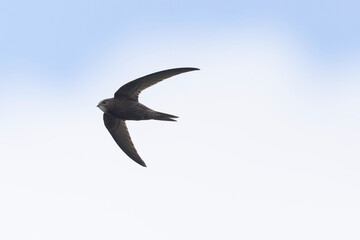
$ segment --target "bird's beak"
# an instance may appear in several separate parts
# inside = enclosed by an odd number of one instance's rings
[[[99,107],[100,104],[99,104],[95,107]]]

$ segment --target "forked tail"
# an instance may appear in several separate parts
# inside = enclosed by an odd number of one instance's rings
[[[176,120],[172,118],[179,118],[176,116],[164,113],[158,112],[154,112],[154,117],[152,118],[156,120],[169,121],[176,121]]]

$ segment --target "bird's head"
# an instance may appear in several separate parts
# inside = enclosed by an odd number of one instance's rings
[[[107,112],[109,108],[109,104],[111,101],[111,99],[105,99],[101,101],[100,101],[98,105],[96,106],[99,108],[105,113]]]

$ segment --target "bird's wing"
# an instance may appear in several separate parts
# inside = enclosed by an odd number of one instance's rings
[[[196,70],[200,70],[197,68],[174,68],[176,69],[171,69],[158,72],[150,74],[132,81],[124,85],[120,88],[119,88],[115,94],[115,98],[129,97],[134,100],[138,101],[138,97],[142,90],[143,90],[165,79],[173,76],[179,74],[186,72]]]
[[[146,167],[146,165],[137,152],[133,143],[124,120],[118,119],[109,115],[105,113],[104,113],[103,117],[104,123],[106,127],[119,147],[133,160],[139,164],[145,167]]]

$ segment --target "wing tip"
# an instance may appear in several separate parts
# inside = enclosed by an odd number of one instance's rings
[[[193,67],[185,67],[185,68],[190,70],[188,71],[201,70],[199,68]]]
[[[199,68],[195,67],[177,67],[179,68],[175,68],[164,70],[165,71],[178,70],[182,71],[182,73],[190,71],[200,70]]]
[[[137,162],[138,164],[146,168],[147,167],[144,161],[140,161],[142,162]]]

